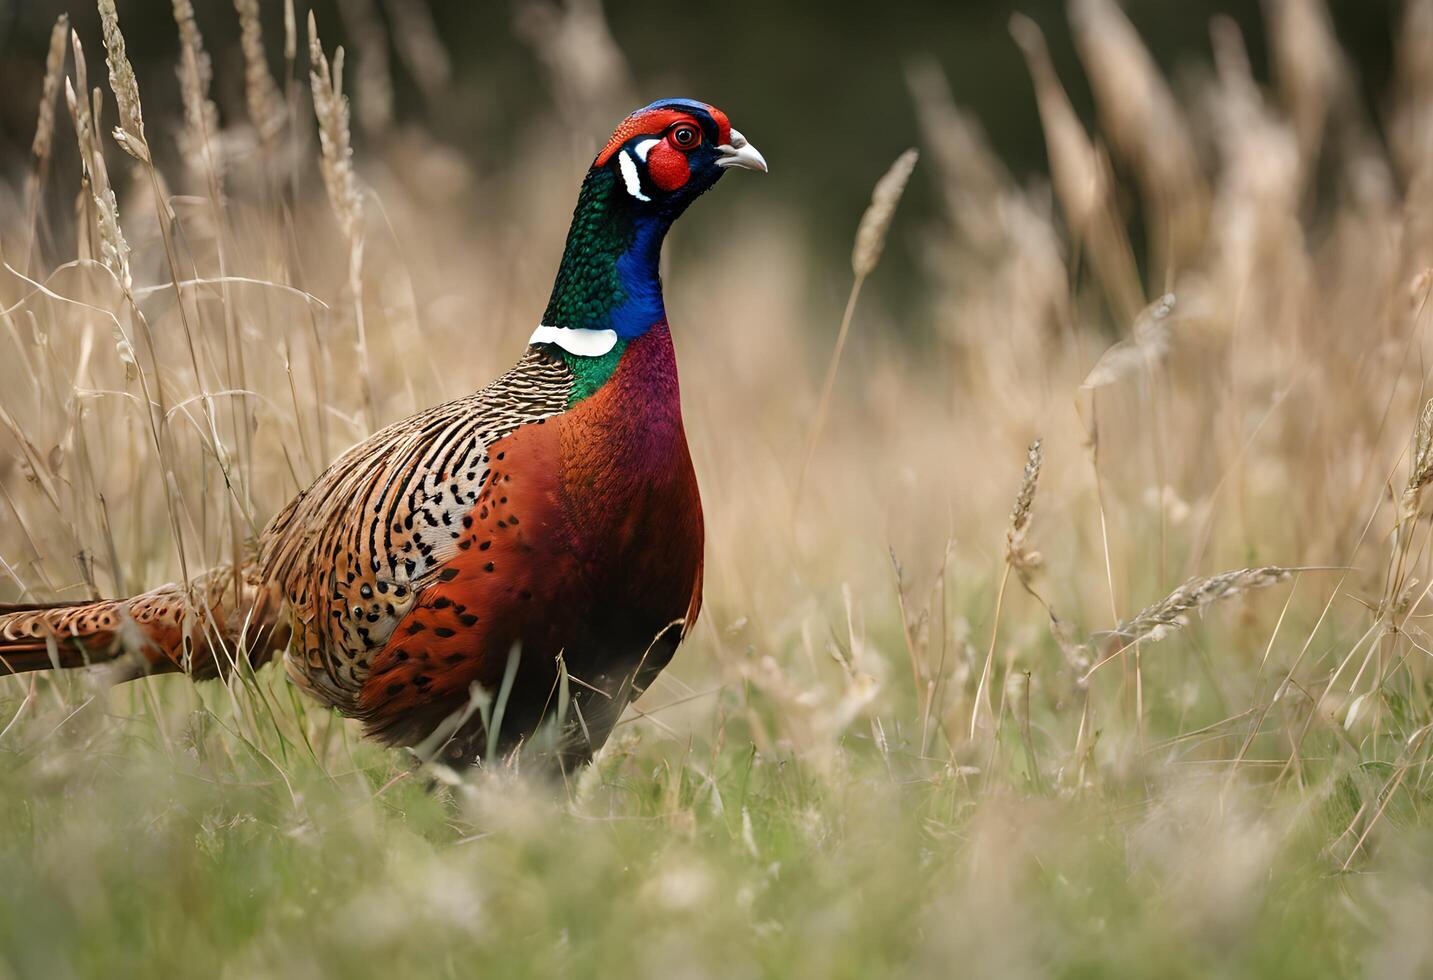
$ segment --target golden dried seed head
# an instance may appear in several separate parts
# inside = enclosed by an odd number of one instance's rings
[[[878,263],[893,216],[919,155],[917,149],[911,148],[900,155],[873,188],[871,203],[863,215],[856,234],[852,257],[853,272],[860,279],[870,274]]]
[[[206,183],[212,170],[215,181],[221,181],[222,158],[214,151],[219,134],[219,117],[217,108],[209,96],[212,79],[212,66],[195,19],[191,0],[173,0],[173,12],[180,35],[181,51],[177,69],[184,112],[184,127],[180,134],[179,141],[184,160],[196,184]]]
[[[1277,566],[1233,570],[1213,577],[1190,579],[1163,599],[1146,608],[1129,620],[1122,622],[1113,632],[1128,644],[1144,640],[1154,641],[1187,624],[1189,614],[1200,610],[1214,602],[1234,597],[1251,590],[1270,586],[1289,579],[1294,570]]]
[[[96,191],[94,198],[98,213],[98,226],[100,235],[101,261],[114,275],[126,292],[131,291],[133,285],[129,262],[130,248],[123,235],[119,222],[118,208],[113,190],[107,187],[102,191]]]
[[[114,130],[113,137],[125,151],[137,159],[148,162],[150,158],[149,149],[145,139],[138,83],[126,52],[125,41],[120,28],[114,0],[96,0],[102,23],[102,31],[111,88],[114,93],[119,114],[119,126]]]
[[[362,200],[353,171],[349,103],[342,89],[343,48],[337,48],[331,67],[323,49],[312,10],[309,16],[309,36],[311,67],[310,76],[316,117],[319,125],[322,175],[331,205],[347,238],[352,243],[361,238]]]
[[[246,106],[250,120],[264,143],[270,143],[284,125],[284,112],[283,101],[269,68],[265,51],[258,0],[233,0],[240,23],[240,45],[245,63]]]
[[[1433,398],[1423,408],[1416,431],[1409,477],[1400,501],[1400,521],[1415,517],[1419,513],[1424,490],[1433,479]]]
[[[52,29],[37,119],[37,125],[32,147],[33,154],[38,161],[48,159],[52,148],[55,110],[54,105],[59,88],[65,60],[65,41],[69,30],[67,14],[60,14]]]
[[[1024,578],[1040,566],[1042,559],[1038,551],[1029,549],[1027,539],[1032,516],[1033,503],[1041,470],[1043,456],[1042,443],[1037,437],[1030,445],[1027,451],[1027,460],[1021,484],[1011,512],[1006,544],[1006,560]]]
[[[285,60],[291,64],[297,57],[297,35],[295,11],[293,0],[285,0],[284,8],[285,52]]]

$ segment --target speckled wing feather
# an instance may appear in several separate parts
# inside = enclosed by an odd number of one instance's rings
[[[290,606],[295,639],[288,653],[288,674],[304,689],[341,710],[350,710],[370,668],[370,659],[457,550],[463,521],[474,505],[489,474],[487,447],[521,426],[559,413],[567,409],[574,377],[564,362],[532,347],[513,369],[475,394],[449,402],[384,428],[347,452],[273,520],[260,538],[260,561],[264,580],[276,584]]]

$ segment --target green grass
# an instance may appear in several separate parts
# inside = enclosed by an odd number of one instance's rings
[[[915,761],[888,718],[885,752],[858,725],[839,739],[821,765],[792,752],[757,752],[738,721],[727,724],[720,741],[626,726],[597,764],[569,788],[497,770],[452,784],[415,769],[400,755],[360,742],[318,710],[283,718],[251,742],[212,684],[201,708],[177,680],[161,683],[165,732],[131,690],[103,694],[68,720],[74,697],[55,703],[43,682],[25,735],[0,756],[0,966],[17,976],[132,975],[550,976],[667,975],[856,977],[886,974],[1116,976],[1344,976],[1394,941],[1387,913],[1406,903],[1427,910],[1427,799],[1412,793],[1384,818],[1400,830],[1349,874],[1325,850],[1388,771],[1373,760],[1338,779],[1316,776],[1304,786],[1173,764],[1168,753],[1126,760],[1118,775],[1080,792],[1032,789],[1013,723],[993,745],[1006,761],[983,773]],[[274,670],[259,681],[277,704],[287,699]],[[292,737],[302,724],[314,740],[313,755]],[[718,708],[738,716],[742,703],[727,692]]]

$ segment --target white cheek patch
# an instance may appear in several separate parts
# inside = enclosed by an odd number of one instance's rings
[[[641,185],[636,163],[630,150],[624,150],[619,155],[619,166],[626,188],[630,196],[640,201],[649,202],[650,198],[642,192]]]
[[[644,163],[647,161],[650,152],[654,146],[661,142],[661,138],[650,138],[637,143],[634,148],[637,157]]]

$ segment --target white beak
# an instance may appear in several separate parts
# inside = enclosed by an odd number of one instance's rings
[[[768,166],[762,154],[736,129],[730,129],[730,143],[719,145],[717,149],[721,155],[715,163],[720,168],[735,167],[759,171],[764,173],[768,172]]]

